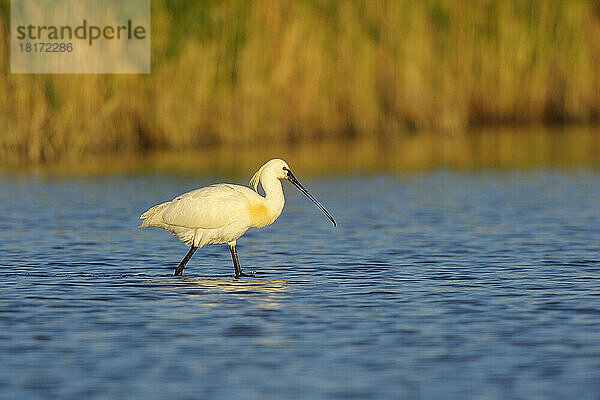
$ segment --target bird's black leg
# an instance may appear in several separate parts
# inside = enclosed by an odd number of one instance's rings
[[[176,269],[174,275],[177,276],[181,276],[184,268],[189,260],[197,249],[199,247],[196,247],[192,246],[189,251],[184,258],[180,263]]]
[[[239,263],[235,244],[231,244],[229,245],[234,265],[235,273],[235,278],[239,278],[241,276],[255,276],[254,272],[249,273],[251,274],[246,274],[242,271]]]
[[[241,277],[243,273],[242,271],[239,263],[236,249],[235,244],[233,245],[229,245],[234,265],[235,273],[235,278]]]

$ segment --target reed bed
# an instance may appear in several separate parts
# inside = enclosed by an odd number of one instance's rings
[[[173,0],[152,1],[152,73],[148,75],[33,75],[9,73],[8,0],[0,0],[0,161],[33,164],[79,159],[92,154],[119,154],[214,147],[218,145],[239,146],[375,138],[390,140],[419,130],[439,135],[456,134],[482,125],[529,124],[597,124],[600,119],[600,5],[593,1],[527,1],[405,0],[301,1],[293,2],[282,0],[181,2]]]

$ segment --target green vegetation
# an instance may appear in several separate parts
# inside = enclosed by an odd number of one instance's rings
[[[30,164],[75,159],[91,154],[187,149],[222,144],[250,146],[255,144],[324,141],[345,138],[363,139],[376,137],[389,139],[411,131],[455,133],[484,124],[598,123],[600,113],[600,3],[592,1],[549,0],[477,1],[456,0],[252,1],[239,0],[190,2],[162,0],[152,1],[152,75],[22,75],[9,73],[8,0],[0,0],[0,160]]]

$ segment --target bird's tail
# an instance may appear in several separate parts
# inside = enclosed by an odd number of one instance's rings
[[[162,227],[163,225],[162,215],[164,211],[168,206],[171,202],[166,202],[161,204],[154,206],[142,214],[140,217],[143,221],[139,228],[158,227]]]

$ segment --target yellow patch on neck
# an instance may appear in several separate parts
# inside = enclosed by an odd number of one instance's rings
[[[262,203],[258,203],[256,204],[251,204],[249,210],[249,217],[251,225],[258,228],[263,227],[270,224],[274,221],[272,214],[268,211],[267,207]]]

